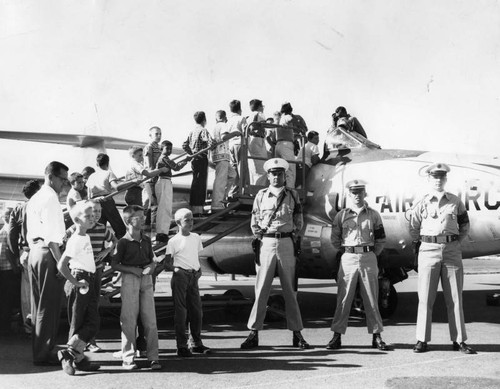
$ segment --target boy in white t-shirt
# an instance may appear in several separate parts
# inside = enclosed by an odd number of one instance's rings
[[[79,202],[74,205],[70,212],[70,216],[76,226],[76,232],[69,238],[64,252],[57,266],[59,271],[67,280],[65,290],[68,300],[68,317],[70,325],[67,348],[58,352],[59,359],[64,372],[70,375],[75,375],[75,370],[88,371],[94,371],[99,369],[99,365],[91,365],[84,353],[87,344],[96,334],[99,327],[98,298],[94,286],[96,269],[90,237],[85,233],[96,223],[91,202]]]
[[[201,338],[202,316],[202,305],[198,285],[198,281],[201,276],[201,271],[198,253],[203,249],[200,235],[191,232],[193,225],[193,214],[189,209],[181,208],[175,214],[175,221],[179,228],[179,232],[168,241],[166,252],[167,256],[165,262],[173,264],[168,266],[173,272],[171,283],[174,306],[174,323],[177,346],[177,355],[183,357],[192,357],[192,352],[203,354],[209,353],[210,349],[203,345]],[[192,347],[188,349],[188,338],[186,334],[186,322],[189,317],[190,330]]]

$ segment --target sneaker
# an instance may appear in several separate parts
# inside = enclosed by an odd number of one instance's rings
[[[193,356],[192,352],[186,347],[182,347],[184,348],[180,348],[177,350],[177,354],[179,357],[188,358]]]
[[[74,359],[74,358],[68,350],[59,350],[57,354],[59,360],[61,364],[62,369],[66,374],[70,375],[74,375],[75,373],[75,369],[73,365]]]
[[[123,369],[128,370],[137,370],[138,368],[137,364],[133,362],[123,362],[122,365]]]
[[[86,358],[85,357],[82,361],[74,363],[75,369],[78,370],[88,372],[96,371],[100,369],[100,365],[96,364],[91,364],[91,362]]]
[[[205,354],[209,354],[211,351],[211,349],[207,347],[202,344],[203,345],[196,346],[191,348],[191,351],[194,353]]]
[[[161,370],[162,368],[161,364],[157,360],[153,360],[152,362],[151,360],[150,366],[152,370]]]
[[[89,343],[87,346],[87,351],[94,353],[98,353],[102,351],[102,347],[101,349],[96,343]]]
[[[119,350],[115,352],[113,352],[112,356],[114,357],[112,358],[118,359],[122,359],[122,352],[123,351]]]

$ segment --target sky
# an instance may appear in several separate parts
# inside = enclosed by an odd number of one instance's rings
[[[207,113],[209,130],[213,127],[215,110],[228,109],[229,100],[240,99],[246,115],[249,100],[258,98],[264,101],[266,115],[270,116],[286,101],[290,101],[296,113],[304,117],[310,129],[318,131],[322,138],[331,123],[331,113],[341,104],[363,124],[369,139],[387,148],[499,155],[500,123],[500,2],[492,0],[421,0],[348,1],[324,0],[210,0],[161,1],[145,0],[0,0],[0,51],[4,54],[0,66],[0,129],[6,130],[108,135],[145,141],[150,126],[161,126],[165,138],[180,146],[194,124],[193,113],[201,109]],[[55,149],[45,146],[40,152],[50,154]]]

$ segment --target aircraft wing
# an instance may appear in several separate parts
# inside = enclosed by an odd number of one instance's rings
[[[59,133],[35,132],[7,131],[0,130],[0,138],[6,139],[36,142],[69,145],[82,148],[109,149],[127,150],[129,148],[136,145],[140,146],[144,146],[146,142],[106,136],[69,134]],[[185,152],[182,149],[173,147],[173,154],[181,154]]]

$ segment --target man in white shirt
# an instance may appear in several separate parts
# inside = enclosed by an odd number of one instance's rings
[[[231,198],[237,195],[240,185],[244,187],[244,183],[238,182],[241,180],[240,161],[241,137],[243,136],[246,125],[246,119],[242,115],[241,102],[238,100],[232,100],[229,105],[231,113],[227,122],[227,127],[229,136],[238,135],[229,140],[229,144],[231,163],[236,172],[236,179],[228,195]]]
[[[319,136],[318,132],[314,131],[309,131],[307,135],[307,142],[300,150],[296,158],[298,162],[302,162],[303,155],[304,153],[304,165],[302,168],[304,171],[304,176],[306,180],[310,170],[312,166],[313,166],[320,162],[318,143],[319,143]],[[296,179],[295,183],[296,187],[302,187],[302,174],[298,173]]]
[[[32,315],[33,329],[32,333],[33,363],[37,365],[59,365],[57,358],[52,354],[58,331],[64,280],[57,277],[57,264],[61,256],[60,246],[62,245],[65,232],[64,217],[59,199],[59,195],[64,187],[69,185],[68,176],[68,166],[54,160],[46,166],[44,184],[41,188],[29,201],[27,205],[27,239],[30,249],[29,264],[32,276]]]

